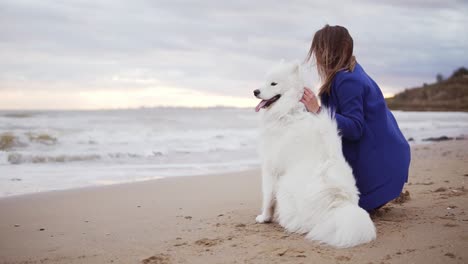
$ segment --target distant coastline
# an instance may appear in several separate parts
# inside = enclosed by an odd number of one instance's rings
[[[468,70],[463,67],[456,70],[449,78],[445,79],[439,73],[436,78],[437,82],[430,84],[423,84],[423,86],[409,89],[395,95],[394,97],[386,98],[387,105],[392,110],[415,111],[457,111],[468,112]]]

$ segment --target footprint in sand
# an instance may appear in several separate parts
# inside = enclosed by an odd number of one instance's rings
[[[432,185],[435,183],[431,181],[432,182],[417,182],[413,184],[415,185]]]
[[[448,195],[449,197],[458,196],[464,195],[468,193],[468,192],[464,187],[464,186],[461,187],[452,189],[451,191]]]
[[[166,254],[158,254],[142,260],[141,263],[144,264],[169,264],[171,263],[170,258],[170,256]]]
[[[468,193],[468,190],[465,189],[463,185],[462,187],[455,188],[449,187],[448,189],[443,187],[434,190],[434,192],[440,192],[440,194],[439,198],[442,199],[448,199],[448,198],[460,196],[465,195]]]
[[[207,247],[211,247],[216,245],[224,241],[223,240],[223,239],[218,238],[216,239],[212,239],[205,238],[195,241],[195,244],[201,246]]]
[[[335,260],[340,261],[350,261],[351,259],[350,257],[346,256],[337,256],[335,259]]]
[[[273,254],[281,257],[285,256],[302,258],[306,258],[307,257],[304,253],[306,252],[303,250],[302,250],[291,248],[275,248],[277,249],[273,249],[272,252]]]
[[[398,204],[402,204],[410,200],[410,195],[409,191],[405,191],[405,192],[400,194],[400,196],[393,200],[392,203]]]
[[[448,190],[444,187],[439,187],[441,188],[437,188],[437,189],[433,191],[436,192],[444,192]]]
[[[389,205],[385,205],[384,207],[374,210],[370,212],[370,215],[373,220],[376,220],[377,218],[381,218],[383,217],[390,212],[393,208],[394,207],[389,207]]]

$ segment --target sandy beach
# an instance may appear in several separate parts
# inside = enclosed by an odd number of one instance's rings
[[[409,182],[404,189],[407,193],[404,199],[388,204],[373,216],[378,232],[377,241],[350,249],[335,249],[306,240],[300,235],[286,233],[282,228],[274,224],[256,224],[254,220],[260,209],[261,196],[260,191],[261,182],[259,170],[219,175],[170,178],[136,183],[41,193],[4,198],[0,199],[0,263],[143,263],[147,264],[186,263],[466,263],[468,259],[468,189],[464,188],[468,177],[468,139],[413,146]]]

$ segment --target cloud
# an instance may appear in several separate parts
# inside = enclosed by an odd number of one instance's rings
[[[437,72],[448,76],[455,68],[468,64],[468,33],[464,25],[468,24],[468,4],[462,1],[388,1],[384,4],[373,1],[362,1],[325,3],[321,1],[213,1],[59,1],[5,0],[0,3],[0,91],[58,91],[64,95],[74,92],[104,91],[143,93],[149,89],[162,99],[170,88],[217,96],[250,98],[252,89],[258,85],[270,65],[280,60],[304,60],[314,32],[327,23],[347,26],[355,41],[355,50],[358,60],[388,94],[432,80]]]

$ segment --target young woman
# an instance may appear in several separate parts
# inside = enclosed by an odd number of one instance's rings
[[[410,161],[410,150],[409,145],[402,134],[394,117],[387,106],[380,88],[366,73],[353,56],[353,40],[346,28],[339,26],[331,26],[327,25],[315,33],[306,61],[315,58],[318,71],[323,83],[320,89],[319,94],[322,104],[332,110],[342,137],[342,145],[344,156],[352,168],[360,194],[359,206],[369,211],[380,207],[400,195],[404,184],[407,180]],[[309,112],[316,113],[321,110],[317,99],[310,89],[306,88],[302,100]]]

